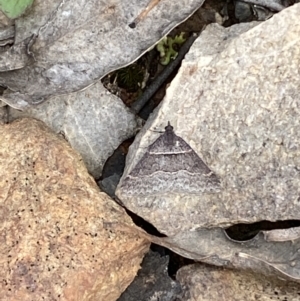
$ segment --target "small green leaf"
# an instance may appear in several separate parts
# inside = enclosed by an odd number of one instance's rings
[[[31,6],[34,0],[0,0],[0,10],[9,18],[14,19],[20,16],[24,13],[27,8]]]

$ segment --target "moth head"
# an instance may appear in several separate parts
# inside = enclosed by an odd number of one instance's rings
[[[168,120],[168,125],[165,127],[165,131],[168,132],[172,132],[173,130],[173,125],[172,127],[170,123]]]

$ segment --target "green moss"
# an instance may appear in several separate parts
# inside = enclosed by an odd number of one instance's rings
[[[121,69],[117,71],[117,78],[118,86],[119,86],[129,91],[136,91],[139,89],[144,77],[144,72],[143,68],[139,65],[135,64],[133,64],[129,66]]]

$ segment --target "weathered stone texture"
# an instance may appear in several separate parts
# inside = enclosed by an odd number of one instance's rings
[[[10,124],[0,126],[0,255],[1,265],[0,276],[1,282],[0,299],[17,301],[42,300],[116,300],[133,279],[144,254],[148,248],[148,243],[134,231],[125,233],[114,231],[106,227],[109,222],[122,223],[133,226],[131,219],[127,216],[124,210],[98,189],[92,177],[88,174],[80,156],[61,138],[55,135],[41,122],[31,119],[22,119]]]
[[[176,77],[172,82],[160,107],[150,117],[145,127],[132,146],[127,158],[127,167],[116,194],[125,206],[151,223],[161,232],[169,236],[179,232],[208,227],[225,227],[238,223],[251,223],[263,220],[275,221],[289,219],[299,219],[300,205],[299,199],[300,189],[300,125],[299,127],[300,103],[299,99],[300,87],[299,67],[300,63],[300,4],[295,4],[262,23],[238,24],[225,29],[217,24],[208,25],[195,42],[186,56]],[[221,180],[221,193],[203,193],[196,195],[180,193],[131,197],[126,190],[122,190],[122,182],[138,163],[150,144],[160,135],[155,129],[162,129],[167,121],[171,122],[177,135],[183,138],[196,152],[204,162]]]
[[[177,273],[177,280],[181,283],[183,290],[182,295],[176,300],[181,301],[221,301],[225,300],[236,301],[270,301],[274,300],[283,301],[295,301],[299,300],[299,285],[294,283],[290,283],[274,278],[267,278],[257,273],[247,273],[243,271],[239,271],[227,270],[220,268],[205,265],[195,264],[194,265],[186,266],[180,269]]]

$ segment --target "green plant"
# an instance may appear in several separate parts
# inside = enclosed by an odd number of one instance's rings
[[[118,85],[123,88],[130,91],[136,91],[139,89],[144,78],[144,72],[143,67],[137,64],[133,64],[129,66],[121,69],[117,71],[117,75],[116,73]]]
[[[9,18],[14,19],[20,16],[25,12],[27,8],[31,6],[34,0],[0,0],[0,10]]]
[[[165,36],[157,45],[156,48],[160,53],[160,58],[161,56],[160,63],[163,65],[168,65],[171,59],[173,60],[177,57],[178,53],[173,47],[175,44],[180,46],[181,45],[185,42],[186,38],[184,38],[184,34],[183,31],[180,35],[176,35],[174,38]]]

